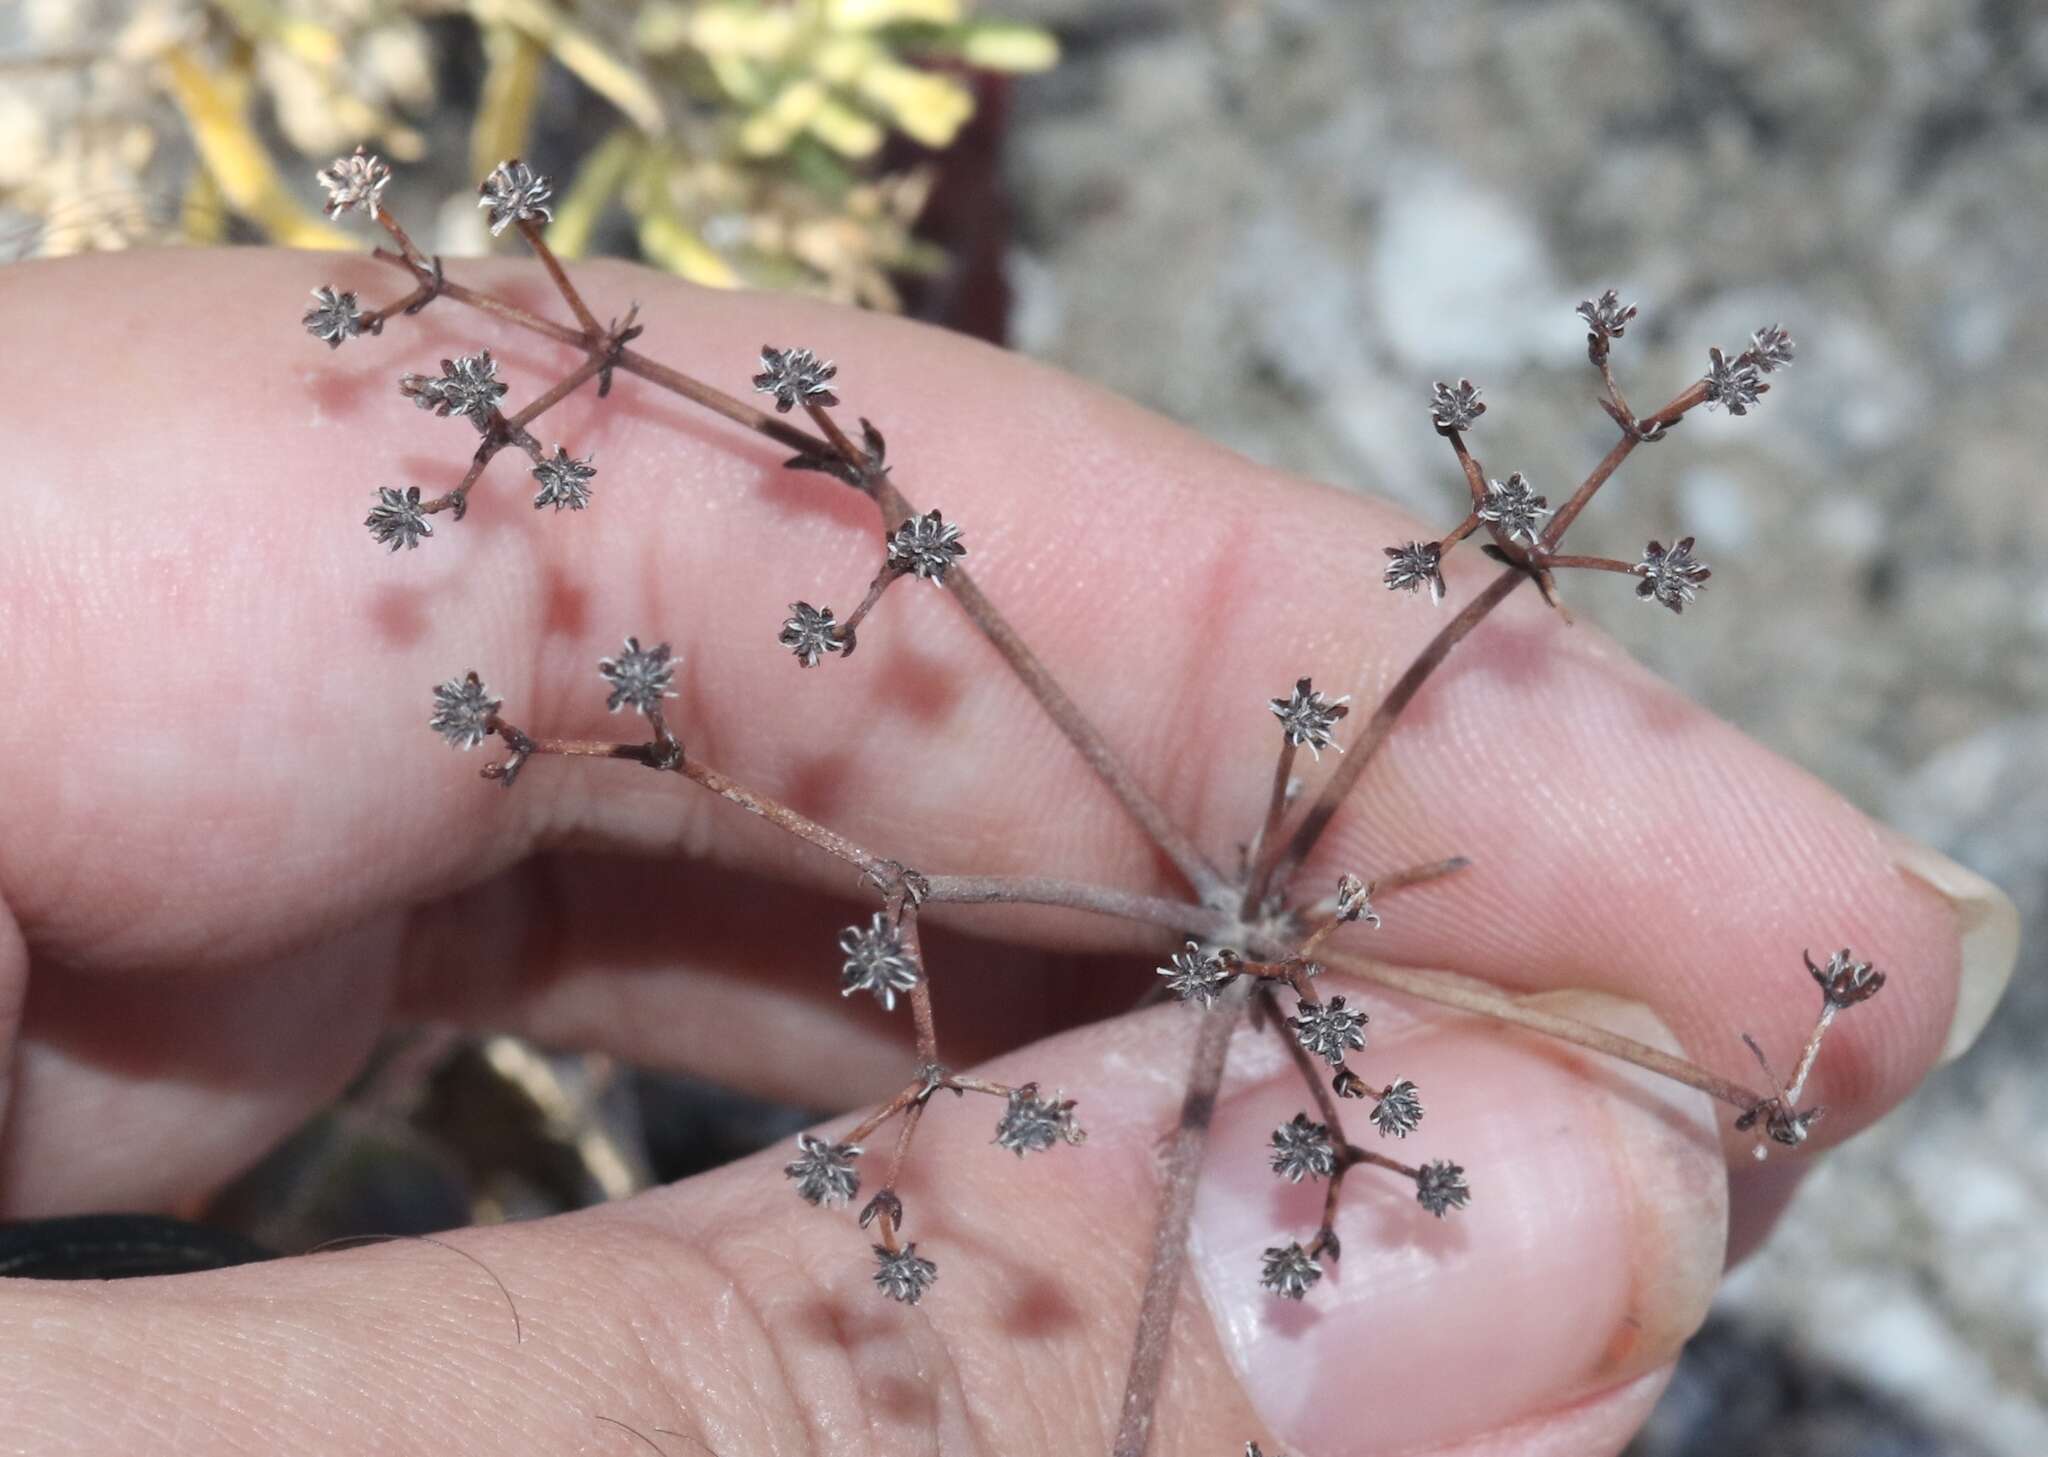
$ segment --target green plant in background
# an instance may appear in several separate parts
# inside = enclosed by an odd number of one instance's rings
[[[898,305],[891,276],[934,268],[943,260],[912,233],[932,182],[930,166],[883,162],[892,135],[934,152],[952,144],[976,108],[968,71],[1041,71],[1058,58],[1053,38],[1036,28],[968,14],[970,0],[664,0],[640,7],[581,0],[26,0],[3,33],[12,53],[0,73],[0,214],[30,253],[59,254],[173,240],[222,242],[234,219],[248,234],[297,247],[347,247],[297,183],[302,164],[365,143],[400,161],[427,155],[427,135],[464,130],[470,165],[449,174],[437,245],[453,254],[487,250],[464,179],[544,141],[561,187],[550,241],[562,256],[625,250],[698,283],[800,289],[886,309]],[[473,112],[437,96],[437,69],[473,44],[482,48],[482,78]],[[601,101],[558,137],[542,102],[568,79]]]

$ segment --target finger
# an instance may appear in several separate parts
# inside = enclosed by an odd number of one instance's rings
[[[0,1353],[22,1430],[42,1453],[295,1446],[389,1452],[613,1451],[595,1416],[678,1431],[725,1457],[798,1449],[824,1441],[881,1451],[978,1450],[996,1456],[1109,1449],[1149,1249],[1158,1147],[1178,1115],[1178,1081],[1200,1013],[1166,1007],[1072,1033],[987,1070],[994,1077],[1094,1086],[1087,1143],[1019,1161],[989,1144],[996,1103],[940,1097],[921,1125],[902,1187],[909,1236],[939,1273],[915,1308],[884,1301],[851,1214],[803,1206],[776,1169],[787,1148],[627,1203],[550,1221],[456,1235],[512,1292],[525,1337],[514,1345],[496,1288],[444,1253],[411,1244],[93,1291],[0,1284]],[[1255,1289],[1260,1247],[1305,1234],[1317,1218],[1318,1190],[1279,1182],[1264,1163],[1270,1127],[1303,1105],[1295,1071],[1275,1042],[1242,1034],[1216,1128],[1152,1451],[1236,1451],[1248,1437],[1303,1457],[1381,1453],[1615,1452],[1645,1412],[1678,1343],[1702,1316],[1719,1270],[1722,1170],[1711,1127],[1695,1096],[1495,1027],[1389,1010],[1372,1058],[1431,1089],[1429,1114],[1401,1156],[1459,1158],[1472,1174],[1474,1203],[1439,1223],[1395,1180],[1349,1184],[1339,1223],[1345,1253],[1298,1306]],[[1578,1008],[1657,1042],[1667,1037],[1640,1009]],[[880,1147],[860,1160],[873,1189]]]
[[[10,273],[9,314],[58,353],[7,364],[40,491],[0,542],[0,626],[27,621],[29,706],[0,718],[0,791],[17,810],[0,853],[0,881],[33,946],[51,962],[88,966],[237,965],[468,882],[541,844],[571,841],[691,855],[837,887],[844,877],[706,795],[615,765],[543,765],[512,795],[488,793],[420,728],[427,685],[474,666],[536,727],[576,734],[609,729],[592,663],[626,631],[673,639],[686,660],[675,718],[700,756],[897,858],[933,871],[1047,872],[1161,889],[1172,883],[1120,811],[939,592],[907,582],[885,603],[856,660],[803,674],[771,640],[791,596],[858,591],[878,559],[876,522],[853,493],[776,468],[781,454],[626,380],[604,406],[580,396],[546,419],[550,432],[620,463],[601,510],[541,521],[505,479],[421,553],[381,557],[353,524],[379,481],[453,479],[467,428],[408,410],[389,388],[394,373],[490,341],[512,379],[535,390],[569,361],[445,306],[331,357],[291,327],[304,256],[130,258]],[[1916,1081],[1954,1022],[1963,910],[1998,921],[1995,891],[1953,875],[1947,903],[1861,817],[1802,775],[1659,688],[1587,628],[1565,630],[1534,599],[1514,600],[1452,658],[1338,823],[1310,878],[1467,852],[1475,869],[1375,943],[1390,956],[1536,984],[1620,987],[1660,1008],[1696,1057],[1746,1075],[1736,1026],[1774,1047],[1795,1046],[1811,1013],[1795,950],[1848,941],[1898,968],[1893,991],[1865,1012],[1857,1054],[1823,1061],[1819,1093],[1846,1106],[1828,1130],[1850,1130]],[[944,334],[791,301],[697,293],[631,271],[595,268],[591,293],[641,297],[648,346],[714,378],[739,380],[761,338],[800,335],[841,359],[849,397],[883,420],[904,487],[970,526],[970,563],[1175,817],[1222,863],[1256,823],[1275,735],[1262,701],[1305,670],[1367,698],[1409,660],[1442,618],[1377,586],[1377,547],[1415,529],[1386,508],[1270,475],[1070,381]],[[77,448],[90,398],[65,384],[86,366],[125,409]],[[85,299],[159,297],[170,279],[185,308],[87,308]],[[479,266],[477,277],[537,294],[531,269]],[[340,281],[374,290],[373,264],[328,259]],[[111,722],[138,726],[116,749],[77,757]],[[275,298],[276,326],[252,331],[253,301]],[[92,507],[121,481],[119,526]]]

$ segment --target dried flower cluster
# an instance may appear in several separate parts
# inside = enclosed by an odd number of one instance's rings
[[[1484,410],[1470,380],[1435,387],[1430,418],[1451,448],[1471,494],[1467,519],[1441,539],[1387,548],[1386,586],[1445,599],[1444,559],[1457,542],[1484,528],[1501,574],[1467,601],[1376,707],[1364,730],[1312,794],[1292,775],[1298,751],[1331,749],[1350,700],[1321,694],[1306,675],[1268,706],[1279,726],[1269,805],[1232,874],[1219,869],[1177,828],[979,589],[968,590],[961,530],[936,510],[916,510],[894,484],[880,432],[861,419],[858,444],[829,412],[838,404],[838,369],[806,348],[764,349],[753,385],[775,405],[771,413],[654,363],[629,347],[637,328],[599,325],[533,225],[546,214],[547,181],[507,162],[484,184],[482,203],[537,250],[580,329],[570,330],[453,284],[374,201],[381,163],[360,156],[336,162],[332,190],[389,232],[412,292],[362,319],[381,321],[452,297],[577,345],[584,362],[510,417],[488,351],[443,361],[439,375],[403,374],[399,388],[422,408],[472,421],[483,437],[459,486],[428,501],[417,487],[383,486],[366,525],[393,553],[433,535],[428,517],[447,511],[458,521],[494,454],[516,448],[532,461],[537,507],[586,510],[593,467],[560,445],[547,457],[527,427],[552,404],[593,380],[601,396],[614,372],[677,391],[795,452],[786,463],[869,498],[878,512],[878,563],[864,600],[842,620],[829,608],[794,600],[777,639],[806,668],[854,653],[856,629],[895,581],[908,577],[961,588],[946,594],[999,652],[1188,885],[1184,902],[1052,879],[928,875],[860,845],[687,754],[663,715],[676,694],[673,650],[632,637],[598,665],[607,709],[645,718],[649,738],[624,742],[538,737],[515,724],[475,672],[434,687],[430,727],[451,746],[468,751],[496,738],[506,753],[483,773],[506,787],[534,756],[614,758],[682,778],[855,868],[882,905],[838,938],[841,995],[868,994],[885,1015],[907,1001],[915,1046],[906,1080],[896,1095],[836,1137],[803,1134],[785,1171],[800,1199],[823,1208],[850,1205],[861,1189],[861,1152],[885,1125],[896,1125],[893,1152],[857,1222],[872,1233],[872,1283],[888,1299],[915,1305],[933,1289],[939,1266],[906,1238],[901,1176],[921,1121],[942,1092],[995,1098],[994,1147],[1019,1157],[1082,1141],[1071,1099],[954,1073],[942,1062],[920,917],[928,905],[994,901],[1085,910],[1178,931],[1155,985],[1185,1006],[1202,1050],[1187,1106],[1212,1108],[1230,1039],[1244,1018],[1280,1038],[1314,1104],[1273,1131],[1268,1161],[1278,1179],[1325,1181],[1323,1221],[1307,1241],[1283,1239],[1263,1252],[1258,1278],[1279,1299],[1305,1300],[1341,1256],[1336,1225],[1345,1179],[1365,1166],[1406,1181],[1423,1213],[1440,1219],[1470,1204],[1466,1168],[1441,1155],[1411,1166],[1350,1139],[1341,1105],[1364,1100],[1381,1148],[1424,1134],[1421,1090],[1405,1077],[1369,1084],[1352,1062],[1367,1050],[1368,1014],[1351,993],[1323,996],[1317,985],[1334,939],[1381,926],[1385,900],[1466,868],[1463,856],[1399,870],[1373,882],[1345,873],[1329,899],[1312,899],[1301,867],[1431,670],[1519,585],[1533,581],[1554,604],[1557,572],[1578,567],[1634,575],[1640,597],[1680,611],[1708,578],[1687,537],[1668,549],[1653,540],[1636,563],[1561,553],[1563,535],[1621,461],[1708,403],[1747,410],[1794,348],[1781,329],[1762,329],[1735,360],[1712,354],[1709,372],[1655,414],[1636,416],[1615,384],[1610,350],[1637,312],[1609,291],[1579,307],[1621,441],[1563,504],[1553,507],[1520,472],[1489,478],[1462,438]],[[1800,1104],[1823,1037],[1839,1013],[1879,992],[1885,976],[1845,951],[1807,969],[1823,995],[1820,1014],[1791,1078],[1779,1080],[1756,1048],[1769,1088],[1761,1093],[1699,1067],[1656,1064],[1738,1109],[1737,1126],[1759,1130],[1757,1148],[1801,1142],[1822,1110]],[[1589,1024],[1532,1016],[1513,998],[1433,991],[1409,978],[1408,991],[1651,1067],[1639,1048]],[[1156,1356],[1171,1310],[1147,1304],[1125,1408],[1141,1423],[1157,1395]],[[357,306],[325,291],[304,326],[320,343],[337,344]],[[1202,1141],[1183,1137],[1165,1171],[1167,1206],[1191,1196]],[[1371,962],[1336,963],[1372,982]],[[630,479],[606,494],[609,502],[635,489]]]

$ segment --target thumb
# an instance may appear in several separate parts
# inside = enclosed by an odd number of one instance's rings
[[[634,1200],[528,1225],[469,1230],[451,1238],[495,1272],[515,1302],[523,1335],[515,1342],[496,1289],[448,1253],[411,1242],[192,1276],[83,1288],[0,1281],[0,1385],[36,1452],[288,1450],[396,1453],[629,1452],[635,1440],[599,1418],[628,1423],[678,1454],[706,1448],[724,1457],[786,1452],[1089,1454],[1111,1449],[1153,1237],[1162,1159],[1203,1012],[1170,1005],[1076,1031],[996,1062],[987,1078],[1081,1092],[1086,1143],[1019,1158],[991,1142],[1002,1101],[941,1093],[929,1103],[900,1177],[904,1230],[937,1275],[913,1306],[879,1291],[871,1240],[847,1210],[807,1206],[782,1172],[794,1145]],[[1269,1168],[1272,1129],[1312,1104],[1277,1036],[1240,1027],[1214,1120],[1150,1451],[1235,1457],[1248,1439],[1304,1457],[1393,1452],[1616,1451],[1642,1421],[1680,1344],[1701,1320],[1720,1271],[1727,1204],[1719,1143],[1699,1095],[1491,1025],[1409,1012],[1374,995],[1374,1068],[1421,1085],[1429,1113],[1413,1138],[1380,1141],[1361,1117],[1349,1136],[1412,1163],[1451,1159],[1466,1169],[1474,1199],[1440,1221],[1417,1203],[1412,1182],[1367,1165],[1351,1171],[1336,1220],[1343,1252],[1298,1305],[1259,1287],[1262,1250],[1309,1236],[1321,1220],[1322,1188],[1282,1181]],[[1648,1011],[1606,997],[1573,1008],[1643,1040],[1671,1043]],[[881,1183],[894,1128],[869,1139],[857,1205]],[[819,1132],[844,1138],[851,1117]]]

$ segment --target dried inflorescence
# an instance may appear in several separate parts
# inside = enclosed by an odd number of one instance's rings
[[[1178,930],[1157,986],[1190,1009],[1203,1049],[1187,1107],[1213,1108],[1229,1041],[1244,1016],[1281,1038],[1315,1105],[1273,1131],[1269,1160],[1279,1179],[1324,1181],[1324,1215],[1312,1238],[1266,1249],[1259,1278],[1279,1298],[1306,1299],[1342,1251],[1335,1227],[1346,1178],[1361,1167],[1407,1180],[1422,1211],[1439,1219],[1468,1206],[1473,1193],[1464,1167],[1440,1155],[1411,1166],[1349,1140],[1340,1105],[1364,1100],[1382,1148],[1424,1133],[1421,1091],[1406,1077],[1370,1084],[1352,1062],[1366,1051],[1368,1015],[1349,995],[1322,996],[1316,985],[1331,938],[1381,926],[1383,899],[1465,869],[1463,856],[1391,873],[1375,883],[1346,873],[1329,899],[1313,900],[1300,869],[1414,695],[1444,658],[1523,582],[1533,582],[1557,606],[1557,573],[1580,568],[1632,575],[1640,598],[1682,612],[1710,577],[1687,536],[1631,562],[1562,553],[1563,535],[1626,457],[1707,404],[1745,414],[1795,354],[1790,336],[1773,324],[1734,358],[1712,351],[1707,372],[1656,413],[1638,416],[1621,396],[1611,352],[1638,311],[1610,290],[1578,307],[1620,441],[1558,507],[1520,472],[1490,478],[1463,438],[1485,411],[1472,380],[1435,385],[1429,419],[1448,443],[1471,498],[1465,519],[1441,538],[1385,548],[1384,586],[1442,602],[1453,593],[1443,565],[1458,542],[1482,530],[1501,572],[1461,606],[1377,704],[1363,732],[1312,796],[1293,772],[1298,751],[1331,749],[1350,700],[1319,693],[1307,675],[1268,705],[1280,728],[1266,814],[1226,875],[1172,822],[979,589],[968,590],[963,532],[937,510],[914,509],[895,485],[880,430],[861,418],[857,443],[836,420],[838,368],[806,348],[764,348],[752,385],[774,403],[770,414],[637,353],[633,320],[600,326],[540,234],[550,184],[515,161],[500,165],[480,189],[494,231],[515,226],[539,255],[578,325],[571,329],[450,281],[380,205],[389,170],[360,152],[322,173],[333,213],[364,212],[398,245],[378,255],[405,273],[412,291],[366,314],[351,295],[322,288],[303,325],[330,348],[447,297],[577,347],[584,361],[512,415],[488,350],[441,362],[439,375],[403,374],[399,388],[421,408],[469,420],[483,436],[459,485],[427,501],[416,486],[381,486],[366,527],[391,552],[419,547],[442,511],[459,521],[491,458],[508,447],[529,457],[538,508],[591,509],[592,464],[558,444],[548,456],[527,426],[576,389],[623,373],[705,405],[792,451],[787,467],[816,473],[873,501],[880,534],[877,565],[863,602],[846,616],[793,600],[777,640],[805,668],[854,653],[856,630],[894,582],[909,576],[944,587],[1129,812],[1190,889],[1183,902],[1055,879],[927,875],[868,849],[698,760],[665,722],[677,663],[668,642],[645,648],[636,636],[599,664],[608,709],[644,717],[650,737],[634,742],[539,737],[516,725],[474,671],[434,687],[430,728],[457,750],[500,740],[506,753],[483,773],[507,788],[535,756],[614,758],[685,779],[855,868],[883,905],[839,936],[841,995],[869,994],[885,1014],[908,1001],[915,1044],[910,1073],[899,1093],[835,1139],[803,1134],[785,1171],[800,1198],[819,1207],[850,1205],[862,1186],[857,1161],[874,1133],[895,1123],[894,1151],[857,1223],[874,1231],[874,1284],[887,1298],[914,1305],[932,1288],[939,1267],[902,1236],[907,1212],[897,1187],[921,1120],[942,1092],[998,1098],[994,1146],[1019,1157],[1082,1141],[1072,1099],[953,1073],[942,1063],[919,917],[932,904],[997,901],[1062,906],[1108,915]],[[1688,1082],[1738,1109],[1737,1127],[1759,1131],[1758,1148],[1802,1142],[1823,1110],[1800,1105],[1824,1035],[1841,1011],[1878,993],[1885,976],[1845,951],[1807,969],[1823,993],[1820,1014],[1791,1078],[1781,1081],[1752,1042],[1769,1084],[1762,1093],[1569,1018],[1532,1016],[1516,999],[1408,975],[1396,983],[1416,996],[1533,1029]],[[1142,1432],[1157,1389],[1157,1345],[1170,1325],[1170,1282],[1141,1317],[1124,1433]],[[1201,1124],[1185,1124],[1165,1172],[1164,1209],[1185,1208],[1201,1158]],[[1369,961],[1343,968],[1386,984]]]

